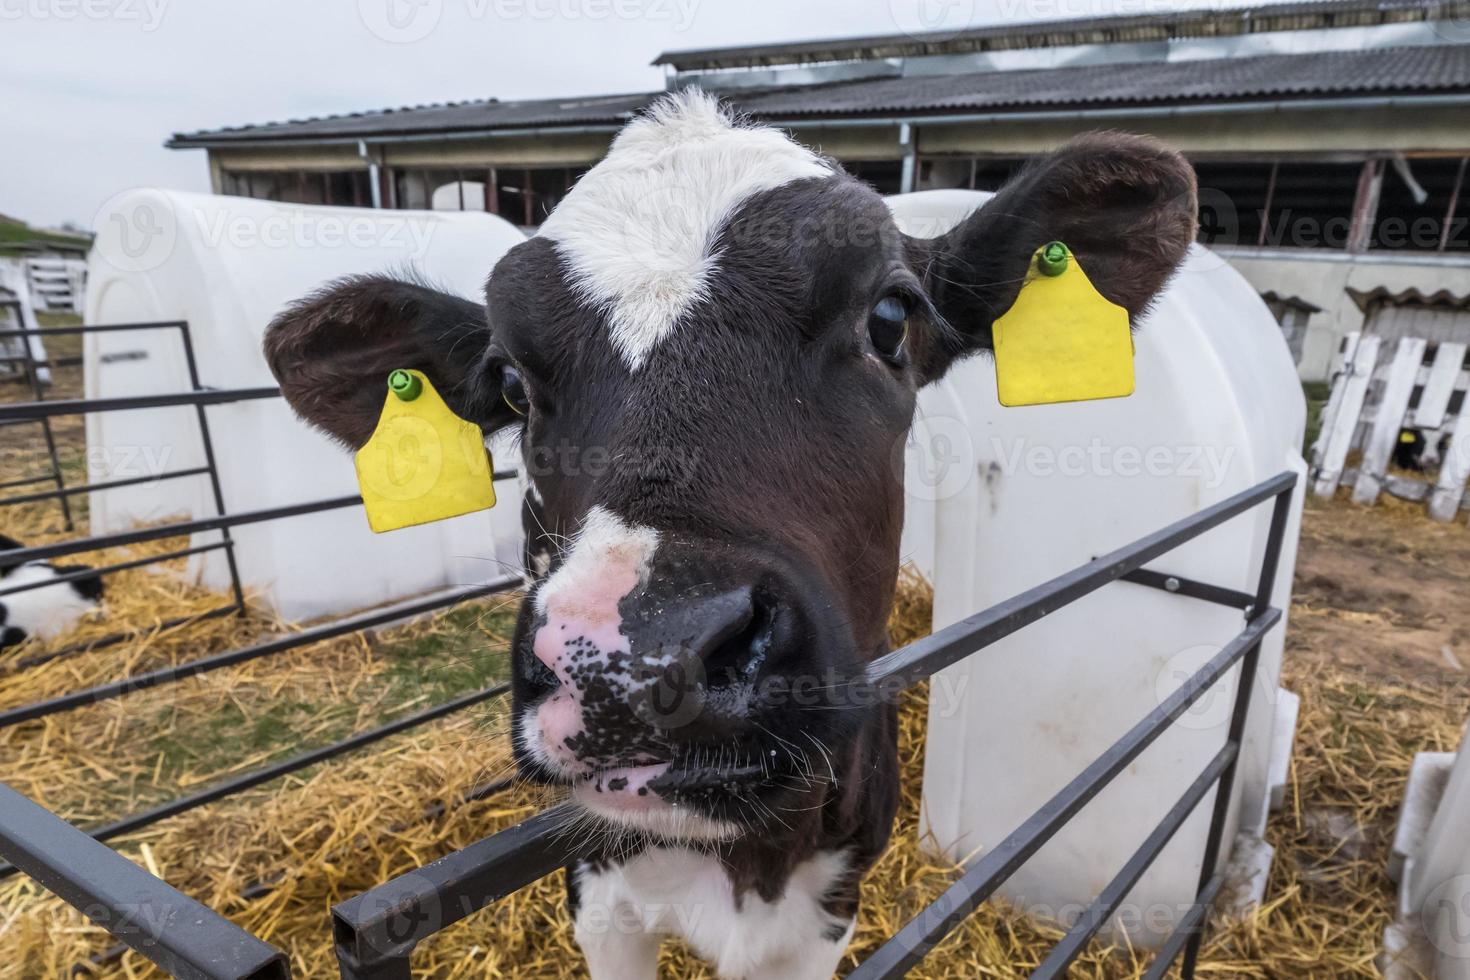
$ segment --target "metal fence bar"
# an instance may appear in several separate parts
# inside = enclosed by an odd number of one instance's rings
[[[1204,917],[1214,902],[1224,883],[1224,875],[1216,874],[1199,894],[1195,902],[1186,912],[1159,950],[1142,980],[1162,980],[1168,973],[1189,938],[1202,930]]]
[[[217,517],[227,513],[206,411],[203,403],[195,403],[195,411],[205,463]],[[245,596],[230,528],[226,527],[220,530],[232,592],[236,606],[242,614],[245,609]],[[186,322],[179,329],[191,388],[196,392],[203,391],[189,327]]]
[[[13,420],[39,420],[62,416],[152,408],[187,406],[206,406],[279,397],[280,391],[276,386],[233,389],[206,389],[198,391],[88,399],[60,399],[51,401],[12,403],[0,405],[0,419]]]
[[[18,563],[41,561],[93,551],[210,531],[290,517],[306,515],[361,504],[362,498],[356,494],[278,507],[243,512],[114,533],[66,542],[8,551],[4,553],[6,561]],[[516,477],[517,470],[495,471],[493,478],[499,480]]]
[[[66,485],[57,449],[55,437],[50,418],[43,418],[41,424],[43,438],[48,454],[51,470],[51,476],[57,490],[64,490]],[[41,382],[40,370],[34,357],[34,351],[30,343],[22,343],[26,356],[29,360],[24,372],[28,380],[34,400],[38,403],[45,400],[45,389]],[[74,528],[73,517],[69,497],[62,495],[56,497],[62,513],[65,529],[70,533]]]
[[[5,506],[43,501],[62,495],[72,495],[117,489],[147,483],[204,475],[209,472],[208,467],[196,467],[183,470],[95,483],[70,486],[60,490],[53,490],[16,497],[0,498],[0,506]],[[43,476],[9,483],[0,483],[0,489],[48,481],[51,477]],[[513,478],[519,474],[516,470],[495,471],[494,480]]]
[[[409,976],[409,957],[419,941],[560,868],[574,856],[564,813],[554,810],[543,812],[515,826],[343,902],[333,908],[333,930],[341,976],[350,980],[397,980]]]
[[[1081,953],[1192,813],[1205,794],[1216,785],[1222,773],[1238,754],[1238,744],[1231,742],[1221,749],[1184,792],[1121,870],[1103,889],[1061,941],[1031,975],[1031,980],[1054,980],[1065,975],[1070,965]]]
[[[992,850],[969,866],[956,883],[850,974],[849,980],[870,980],[903,976],[1074,816],[1222,676],[1282,618],[1279,610],[1269,607],[1258,614],[1243,631],[1222,648],[1220,652]]]
[[[382,740],[391,736],[485,702],[509,692],[509,684],[498,684],[430,707],[330,744],[222,782],[195,793],[85,832],[96,841],[105,841],[143,828],[198,807],[244,791]],[[0,865],[0,881],[18,871],[14,866]]]
[[[225,542],[215,542],[208,544],[164,553],[105,566],[89,567],[76,571],[59,574],[52,578],[9,586],[0,587],[0,598],[14,594],[53,586],[170,560],[223,549]]]
[[[1167,552],[1295,485],[1296,474],[1285,472],[1092,561],[871,662],[866,671],[867,685],[901,681],[907,686],[1036,621],[1136,569]]]
[[[12,328],[0,329],[0,336],[57,336],[130,331],[154,330],[172,328],[183,328],[187,321],[177,320],[116,324],[86,325],[67,327],[47,327],[39,329]]]
[[[7,489],[15,487],[33,485],[37,483],[48,482],[52,482],[52,477],[44,475],[42,476],[28,477],[9,481],[0,484],[0,489]]]
[[[504,778],[479,785],[449,801],[432,804],[423,811],[419,820],[424,821],[434,819],[456,806],[469,805],[486,799],[510,788],[515,782],[514,778]],[[239,898],[244,901],[254,901],[272,893],[285,876],[278,873],[265,881],[257,881],[239,891]],[[96,968],[114,961],[126,951],[126,945],[115,944],[106,950],[90,957],[86,966],[79,965],[78,969],[87,970]],[[399,833],[413,824],[401,821],[382,831],[385,836]]]
[[[1276,496],[1257,585],[1254,609],[1264,609],[1269,604],[1279,567],[1280,554],[1290,513],[1292,490],[1287,490]],[[1223,841],[1236,771],[1236,761],[1232,762],[1221,776],[1220,787],[1213,806],[1210,828],[1207,836],[1197,892],[1202,890],[1216,872],[1223,848]],[[1260,650],[1259,641],[1247,651],[1237,685],[1227,739],[1242,745],[1247,717],[1254,689]],[[1203,936],[1202,931],[1196,931],[1187,941],[1180,973],[1182,980],[1193,980]]]
[[[521,584],[520,576],[506,576],[482,584],[382,608],[368,613],[342,619],[248,647],[232,650],[103,685],[97,686],[28,705],[0,711],[0,729],[21,723],[231,666],[323,640],[446,607],[459,602],[513,589]]]
[[[203,980],[286,980],[291,974],[283,952],[259,940],[7,786],[0,783],[0,854],[47,888],[173,976]]]
[[[57,497],[115,489],[142,484],[205,474],[209,471],[205,466],[147,476],[135,477],[90,484],[78,484],[55,490],[21,496],[0,499],[0,506],[6,506],[43,501]]]
[[[351,495],[290,505],[143,528],[5,552],[6,560],[15,562],[46,561],[54,558],[157,540],[284,518],[304,515],[361,504],[361,496]]]
[[[1146,568],[1140,568],[1120,577],[1122,581],[1243,610],[1249,608],[1254,603],[1254,596],[1250,593],[1190,579]]]
[[[8,356],[10,357],[0,357],[0,364],[29,363],[39,368],[58,368],[79,366],[84,363],[84,359],[77,356],[40,360],[24,357]]]

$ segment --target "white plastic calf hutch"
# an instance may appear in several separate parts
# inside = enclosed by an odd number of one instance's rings
[[[1275,319],[1248,283],[1221,259],[1197,245],[1136,336],[1137,392],[1124,399],[1019,408],[998,405],[992,360],[972,357],[922,394],[908,461],[904,555],[935,583],[934,626],[940,628],[1282,472],[1305,472],[1300,450],[1306,408],[1292,358]],[[954,858],[967,858],[994,846],[1153,708],[1238,632],[1243,620],[1235,610],[1119,581],[982,651],[932,679],[924,799],[925,824],[937,845]],[[1226,740],[1236,668],[1081,812],[1001,890],[1008,899],[1044,919],[1077,915],[1120,868]],[[1260,837],[1273,787],[1284,782],[1297,699],[1277,690],[1284,625],[1264,640],[1226,841],[1240,830],[1235,860],[1263,872],[1271,853]],[[1211,792],[1133,891],[1112,924],[1144,944],[1160,941],[1195,897],[1209,822]],[[1249,591],[1254,589],[1271,509],[1249,511],[1157,561],[1150,568]],[[989,197],[970,191],[937,191],[888,199],[909,234],[938,235]],[[1302,504],[1297,488],[1272,604],[1287,610]]]
[[[477,300],[494,261],[524,237],[514,226],[490,214],[390,211],[296,206],[249,199],[140,190],[116,199],[111,214],[102,216],[90,262],[86,322],[95,324],[188,320],[204,385],[218,389],[274,385],[261,351],[264,328],[283,306],[343,274],[414,271],[439,286]],[[288,619],[299,619],[360,608],[445,586],[469,584],[498,576],[520,557],[519,493],[502,484],[504,502],[492,510],[381,536],[373,536],[359,507],[237,528],[234,532],[242,581]],[[296,419],[281,399],[241,402],[208,409],[225,503],[232,513],[356,493],[351,455]],[[92,480],[118,479],[201,466],[203,458],[193,407],[100,413],[86,417]],[[87,398],[188,390],[189,382],[179,337],[172,331],[88,334],[85,351]],[[93,534],[183,515],[205,517],[215,513],[209,485],[202,476],[92,494],[90,509]],[[203,583],[222,588],[229,580],[221,552],[194,559]],[[210,532],[193,543],[215,540]]]
[[[1387,929],[1380,969],[1387,980],[1413,980],[1429,976],[1435,980],[1470,980],[1470,725],[1466,728],[1458,753],[1420,753],[1415,757],[1402,806],[1388,871],[1399,886],[1398,920]]]

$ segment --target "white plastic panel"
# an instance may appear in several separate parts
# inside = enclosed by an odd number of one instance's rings
[[[93,324],[185,319],[190,325],[202,380],[208,387],[237,388],[275,384],[260,352],[264,329],[283,306],[346,274],[411,272],[450,292],[480,301],[486,276],[500,256],[525,236],[495,215],[305,207],[248,199],[140,189],[118,198],[100,222],[90,264],[86,322]],[[490,511],[375,537],[359,507],[239,528],[235,533],[244,583],[286,618],[297,619],[356,609],[447,586],[486,580],[518,561],[520,492],[514,483],[501,483],[499,506]],[[226,506],[232,512],[279,506],[357,492],[350,454],[295,418],[281,399],[222,405],[208,410]],[[89,415],[86,428],[94,481],[186,469],[203,463],[193,407]],[[87,396],[108,397],[188,389],[187,373],[176,331],[90,334],[85,347]],[[115,530],[138,522],[213,514],[210,489],[202,477],[92,494],[93,533]],[[217,588],[228,582],[222,554],[212,554],[198,561],[202,581]],[[519,468],[519,459],[497,459],[498,466]]]
[[[1470,980],[1470,831],[1470,737],[1464,737],[1422,846],[1407,865],[1409,879],[1403,883],[1403,898],[1407,913],[1420,915],[1425,934],[1434,952],[1438,980]]]
[[[971,357],[921,394],[921,438],[910,458],[905,554],[935,582],[935,627],[943,627],[1285,470],[1302,473],[1303,394],[1279,327],[1254,290],[1220,258],[1197,246],[1136,335],[1137,392],[1128,399],[1010,409],[998,406],[992,360]],[[959,858],[992,848],[1238,632],[1243,617],[1231,609],[1118,582],[987,649],[932,680],[924,798],[926,824],[946,853]],[[1002,894],[1043,918],[1073,915],[1112,877],[1223,743],[1233,696],[1234,673],[1144,754],[1011,880]],[[1193,899],[1211,805],[1209,796],[1130,895],[1121,923],[1136,942],[1156,942]],[[1152,568],[1253,592],[1270,516],[1268,504],[1157,561]],[[1264,646],[1232,813],[1257,814],[1264,809],[1283,630],[1276,629]],[[942,211],[957,222],[986,196],[949,190],[888,199],[906,230],[931,236],[944,230]],[[1287,609],[1301,503],[1297,493],[1274,600]]]

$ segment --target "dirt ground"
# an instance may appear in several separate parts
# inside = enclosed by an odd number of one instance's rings
[[[1376,508],[1359,507],[1345,501],[1324,502],[1309,497],[1297,566],[1289,645],[1297,669],[1316,662],[1355,672],[1362,680],[1456,684],[1470,684],[1470,532],[1463,519],[1449,526],[1426,520],[1423,507],[1386,497]]]

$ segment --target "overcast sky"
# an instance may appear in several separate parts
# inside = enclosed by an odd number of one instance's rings
[[[167,136],[182,131],[393,106],[483,97],[522,98],[654,90],[663,86],[663,74],[648,63],[663,50],[967,26],[1001,22],[1147,12],[1220,0],[645,0],[0,0],[0,211],[46,227],[69,221],[91,228],[99,205],[120,191],[140,185],[209,190],[204,150],[163,150]]]

